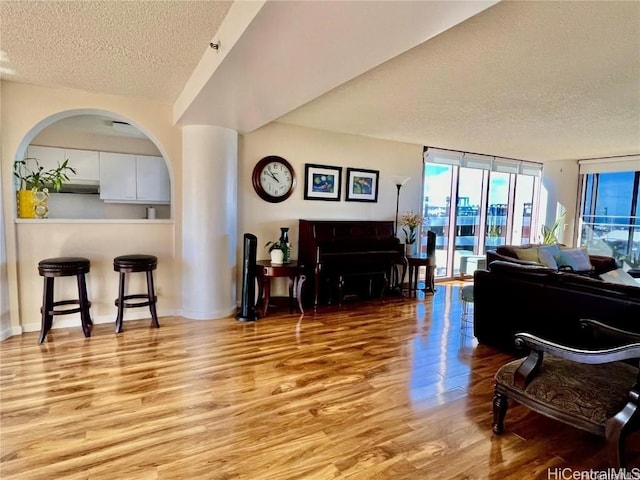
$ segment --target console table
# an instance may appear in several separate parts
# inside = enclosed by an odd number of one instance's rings
[[[434,257],[406,256],[409,276],[408,281],[408,296],[415,294],[417,290],[419,269],[422,265],[426,268],[425,277],[425,287],[421,291],[426,292],[435,293],[435,275],[434,275],[436,266]]]
[[[296,261],[292,261],[284,264],[274,264],[269,260],[261,260],[256,262],[256,278],[258,285],[258,299],[257,306],[263,306],[262,317],[266,316],[269,305],[270,297],[270,284],[271,278],[284,277],[288,277],[288,281],[290,312],[294,311],[294,289],[295,287],[298,307],[301,313],[304,313],[302,302],[302,287],[306,278],[304,274],[304,267]]]

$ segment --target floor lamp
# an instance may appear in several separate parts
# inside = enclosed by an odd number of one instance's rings
[[[399,207],[399,199],[401,187],[409,181],[411,177],[405,177],[395,176],[394,179],[397,190],[396,209],[395,216],[394,231],[394,235],[397,236],[398,219]]]

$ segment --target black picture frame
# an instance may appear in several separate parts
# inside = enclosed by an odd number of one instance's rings
[[[314,164],[305,164],[305,181],[304,200],[340,201],[341,196],[342,174],[342,167]]]
[[[346,187],[346,194],[345,201],[364,202],[377,202],[378,198],[379,182],[379,170],[372,170],[356,168],[347,168]]]

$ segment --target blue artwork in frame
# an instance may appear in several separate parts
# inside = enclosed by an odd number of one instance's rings
[[[341,179],[342,167],[312,164],[305,164],[305,183],[304,200],[311,200],[339,201],[341,193]]]
[[[373,202],[377,202],[378,195],[379,171],[373,170],[351,168],[347,168],[346,193],[345,201]]]

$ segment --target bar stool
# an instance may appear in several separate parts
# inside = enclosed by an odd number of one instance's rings
[[[90,316],[90,308],[91,304],[88,300],[85,275],[90,271],[90,260],[83,257],[58,257],[41,260],[38,264],[38,269],[40,276],[44,277],[43,302],[41,307],[42,323],[39,343],[43,343],[49,330],[51,329],[54,315],[65,315],[79,312],[81,316],[81,324],[85,337],[89,337],[92,323]],[[78,290],[78,299],[54,301],[54,277],[67,277],[76,275]],[[78,305],[78,307],[58,309],[57,307],[65,305]]]
[[[123,316],[125,308],[131,308],[149,306],[153,324],[156,329],[160,327],[157,317],[156,307],[157,297],[155,294],[153,279],[153,272],[157,267],[157,257],[152,255],[136,254],[125,255],[114,258],[114,270],[120,273],[119,283],[119,293],[115,303],[118,308],[115,333],[120,333],[123,329]],[[147,294],[135,294],[125,295],[126,273],[145,272],[147,283]]]
[[[470,314],[470,304],[473,304],[474,300],[474,288],[473,283],[469,285],[465,285],[460,288],[460,299],[462,303],[461,325],[460,328],[462,334],[467,334],[469,329],[473,326],[472,322],[472,318]]]

